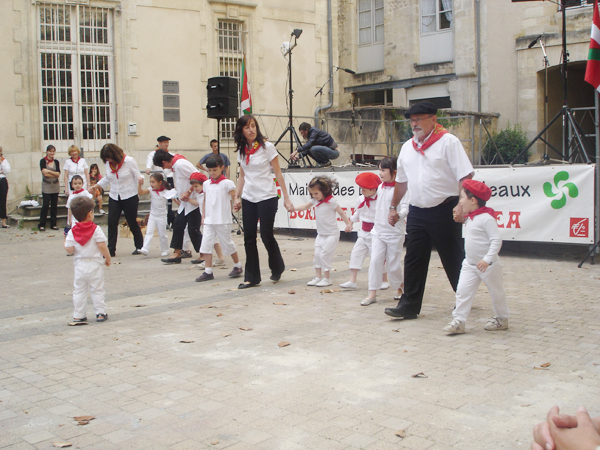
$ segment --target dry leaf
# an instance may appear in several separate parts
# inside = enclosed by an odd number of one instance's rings
[[[532,405],[530,404],[523,404],[525,405],[521,405],[521,407],[527,407]]]
[[[227,332],[222,332],[221,335],[223,337],[227,337],[231,336],[231,333]]]
[[[272,304],[277,305],[287,305],[287,303],[281,302],[275,302]]]
[[[291,345],[290,342],[284,341],[282,341],[278,343],[278,346],[281,347],[286,347]]]
[[[545,368],[549,367],[550,365],[551,367],[551,363],[547,363],[540,365],[540,367]]]
[[[201,308],[204,308],[208,309],[212,308],[216,308],[216,306],[212,305],[203,305],[205,306],[201,306]]]
[[[219,313],[218,315],[217,313],[217,317],[219,317],[223,316],[223,313]]]
[[[142,307],[146,307],[148,305],[141,304],[137,304],[139,305],[133,305],[132,307],[138,308]]]
[[[428,376],[427,376],[422,372],[419,373],[411,375],[412,378],[428,378]]]
[[[18,317],[20,318],[16,318],[16,320],[21,320],[25,319],[22,317]]]
[[[399,332],[401,330],[399,329],[394,329],[391,331],[395,332]]]
[[[80,421],[79,420],[78,425],[82,425],[81,426],[89,424],[89,421]]]
[[[67,324],[69,325],[67,326],[79,326],[88,325],[88,323],[86,322],[72,322]]]
[[[294,272],[298,270],[296,268],[292,268],[292,269],[289,270],[293,272]]]
[[[336,291],[332,289],[324,289],[326,290],[322,290],[319,292],[323,294],[326,293],[333,293]]]
[[[190,340],[181,340],[178,342],[183,343],[193,343],[196,341]]]
[[[62,448],[71,447],[72,445],[71,443],[63,442],[55,442],[54,441],[53,446],[57,448]]]
[[[295,290],[291,290],[287,293],[290,294],[295,294],[296,293]]]
[[[250,327],[239,327],[240,330],[245,331],[251,331],[254,330]]]
[[[86,421],[88,422],[94,419],[95,419],[95,417],[90,415],[86,415],[84,416],[78,416],[74,417],[74,420],[77,421]]]
[[[397,436],[401,438],[407,437],[406,436],[406,431],[404,430],[400,430],[402,431],[398,431],[394,434]]]
[[[212,440],[211,445],[215,445],[219,444],[219,441],[217,440],[214,441],[213,442]]]

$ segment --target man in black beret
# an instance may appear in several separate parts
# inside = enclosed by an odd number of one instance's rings
[[[402,146],[398,159],[395,191],[388,219],[393,226],[398,220],[396,208],[405,193],[409,192],[409,211],[407,219],[407,231],[405,263],[405,283],[403,295],[399,299],[398,307],[385,309],[385,313],[390,316],[408,319],[416,319],[421,310],[432,246],[436,248],[452,288],[456,291],[461,265],[464,258],[464,248],[462,236],[462,209],[458,204],[458,198],[463,180],[473,178],[473,167],[459,139],[450,133],[436,121],[437,107],[430,102],[424,101],[411,106],[405,113],[405,117],[409,119],[413,137]],[[456,211],[456,220],[452,217]]]

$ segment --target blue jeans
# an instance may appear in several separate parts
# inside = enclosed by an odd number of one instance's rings
[[[329,148],[324,146],[312,146],[309,150],[309,154],[317,163],[321,164],[325,164],[332,160],[339,158],[339,151],[334,149]]]

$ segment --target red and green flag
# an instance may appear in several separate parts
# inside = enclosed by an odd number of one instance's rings
[[[242,78],[241,83],[242,89],[240,102],[242,114],[252,114],[252,103],[250,91],[249,87],[245,59],[245,54],[242,61]]]
[[[591,40],[585,76],[585,81],[586,81],[595,87],[594,88],[600,92],[600,17],[598,7],[598,0],[594,0],[594,8],[593,21],[591,33]]]

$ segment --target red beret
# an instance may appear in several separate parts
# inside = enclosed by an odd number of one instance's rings
[[[206,180],[207,182],[208,177],[205,175],[199,172],[195,172],[190,176],[190,180],[194,180],[199,181],[202,185]]]
[[[487,202],[491,197],[491,189],[487,185],[482,182],[470,179],[468,179],[463,182],[462,186],[470,192],[476,197]]]
[[[377,189],[380,184],[381,184],[381,180],[379,176],[372,172],[363,172],[358,175],[355,180],[356,184],[362,188],[369,189]]]

